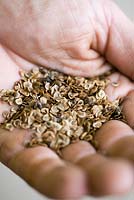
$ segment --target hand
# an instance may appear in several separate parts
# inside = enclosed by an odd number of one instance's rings
[[[21,67],[27,66],[31,67],[31,63],[40,65],[57,69],[66,73],[85,76],[92,76],[104,73],[105,71],[109,70],[110,63],[115,66],[126,75],[129,75],[133,80],[134,76],[134,61],[133,57],[134,53],[134,26],[112,1],[108,0],[75,0],[71,1],[65,0],[64,1],[58,0],[38,0],[38,3],[33,0],[29,1],[23,0],[12,0],[12,4],[10,4],[10,0],[0,0],[0,11],[1,15],[0,20],[0,42],[8,49],[7,52],[12,59]],[[25,59],[28,63],[23,63]]]
[[[100,145],[100,152],[96,152],[92,146],[86,142],[80,142],[76,144],[73,144],[63,149],[63,159],[60,159],[54,152],[47,148],[43,147],[37,147],[30,149],[26,149],[23,144],[30,138],[30,132],[19,130],[10,133],[4,130],[0,130],[0,160],[6,165],[23,178],[31,185],[39,191],[48,196],[54,198],[79,198],[84,195],[89,194],[95,195],[118,194],[126,192],[132,188],[134,180],[132,164],[125,160],[120,159],[120,157],[130,159],[128,160],[133,161],[133,132],[131,128],[123,123],[118,121],[112,121],[107,123],[100,129],[96,135],[96,140],[98,140]],[[50,43],[52,38],[57,34],[55,29],[55,34],[50,37],[48,33],[47,44],[44,55],[42,59],[40,52],[44,51],[44,45],[42,43],[42,39],[39,43],[39,36],[35,41],[29,39],[25,40],[23,37],[27,35],[23,33],[24,27],[27,33],[32,34],[26,30],[30,26],[24,26],[24,24],[19,34],[15,33],[15,27],[11,31],[10,26],[4,27],[0,31],[1,45],[0,49],[1,53],[0,68],[1,79],[0,80],[0,89],[13,87],[12,86],[14,82],[19,79],[18,69],[26,66],[26,70],[30,69],[36,63],[46,66],[46,62],[54,68],[61,70],[64,70],[69,73],[94,76],[97,70],[97,74],[102,73],[104,65],[98,65],[98,62],[105,59],[100,56],[100,49],[96,50],[91,46],[92,50],[86,51],[81,51],[82,47],[89,42],[83,39],[87,34],[83,34],[82,40],[76,37],[70,39],[62,43],[68,46],[64,50],[60,49],[61,43],[60,45],[56,37],[50,45]],[[116,36],[116,31],[110,33],[113,38],[109,48],[102,53],[112,64],[116,63],[120,70],[121,70],[128,75],[132,74],[132,67],[133,61],[130,55],[133,55],[133,49],[129,48],[129,56],[124,46],[120,52],[119,49],[123,44],[131,47],[129,42],[128,33],[125,36],[125,30],[121,39],[125,43],[117,43],[113,41]],[[134,85],[128,79],[121,75],[114,74],[109,78],[115,83],[119,77],[120,86],[114,89],[111,84],[107,90],[110,98],[129,95],[124,102],[123,109],[129,124],[129,125],[133,127],[133,92],[127,93],[132,90]],[[63,52],[71,52],[70,58],[65,60],[70,64],[68,65],[60,60],[64,57]],[[1,103],[0,108],[1,112],[6,109],[8,109],[7,105]],[[47,3],[47,12],[51,10],[50,5],[53,9],[53,4],[43,1]],[[56,39],[59,47],[52,46]],[[96,49],[100,44],[101,36],[96,44]],[[127,21],[128,30],[133,26]],[[114,31],[118,27],[115,22],[113,26]],[[89,64],[92,72],[95,67],[94,73],[90,75]],[[28,19],[23,19],[18,21],[25,23]],[[16,24],[21,28],[22,26],[14,21],[12,24]],[[6,29],[6,28],[10,28],[10,35]],[[3,5],[8,2],[9,1],[2,1]],[[89,13],[93,12],[93,7],[91,8]],[[8,79],[5,79],[5,75],[8,75],[9,73]],[[119,159],[112,158],[114,156],[119,157]],[[8,36],[6,42],[4,36]],[[120,58],[121,54],[123,57],[122,61]],[[127,67],[127,72],[125,69],[125,63]],[[99,2],[102,7],[102,1],[99,1]],[[110,6],[108,14],[112,8]],[[74,35],[70,33],[70,38]],[[16,20],[15,14],[14,17],[12,19]],[[124,15],[119,12],[118,11],[119,15]],[[59,67],[63,65],[64,69]],[[10,7],[11,11],[14,7]],[[73,54],[75,58],[71,58]],[[107,50],[112,47],[112,50]],[[86,59],[81,55],[86,56]],[[99,5],[97,1],[96,6]],[[73,63],[78,63],[74,65],[72,65]],[[101,31],[98,32],[99,36]],[[85,65],[87,60],[88,64]],[[112,95],[110,94],[113,89]],[[15,12],[9,12],[12,14]],[[76,29],[79,31],[82,29]],[[23,41],[25,41],[26,47]],[[36,53],[32,50],[36,50]],[[122,26],[119,30],[121,31]],[[39,47],[41,44],[42,48]]]
[[[121,194],[129,191],[133,186],[134,179],[133,170],[133,165],[126,160],[134,161],[133,149],[134,139],[133,130],[127,125],[119,121],[110,121],[104,125],[96,134],[96,139],[99,143],[99,150],[98,152],[87,142],[82,141],[74,144],[72,144],[62,150],[63,159],[59,158],[53,151],[45,147],[26,148],[25,143],[30,139],[30,132],[22,130],[17,130],[10,132],[0,129],[0,161],[20,176],[32,186],[39,191],[48,197],[60,199],[79,198],[85,195],[93,195],[98,196],[116,194]],[[119,97],[123,97],[128,94],[128,98],[125,98],[123,105],[124,113],[130,126],[133,127],[134,116],[133,116],[134,92],[128,93],[134,88],[134,84],[126,77],[118,73],[114,73],[108,78],[113,82],[118,82],[119,86],[115,89],[111,84],[107,87],[106,91],[109,96],[109,99],[113,100]],[[11,88],[15,81],[19,80],[19,72],[20,68],[7,56],[5,52],[1,49],[0,71],[3,76],[10,74],[7,79],[0,79],[0,89],[5,88]],[[0,119],[2,122],[2,111],[10,109],[6,104],[0,103]],[[114,156],[119,158],[115,160]],[[2,68],[3,65],[7,67]]]

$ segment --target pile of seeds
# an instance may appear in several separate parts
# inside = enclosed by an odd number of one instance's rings
[[[93,143],[96,130],[100,128],[103,124],[111,119],[123,119],[123,118],[119,104],[119,100],[112,102],[109,101],[104,91],[108,83],[106,76],[100,77],[90,78],[74,77],[54,71],[50,71],[43,68],[36,68],[28,72],[21,71],[21,80],[15,83],[14,88],[10,90],[2,90],[0,93],[0,99],[3,101],[8,103],[11,107],[10,112],[3,112],[4,122],[0,126],[10,131],[16,128],[28,129],[32,130],[32,138],[28,145],[28,146],[43,145],[47,146],[59,153],[60,149],[70,144],[79,140],[84,140]]]

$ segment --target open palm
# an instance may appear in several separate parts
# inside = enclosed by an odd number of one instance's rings
[[[0,4],[0,14],[1,12],[0,24],[3,28],[0,31],[0,50],[1,54],[0,67],[0,89],[4,89],[11,88],[15,81],[19,80],[19,70],[24,69],[28,70],[37,65],[47,66],[68,73],[76,75],[91,76],[101,74],[109,70],[111,64],[117,66],[120,71],[133,78],[134,50],[131,43],[133,39],[133,26],[118,8],[110,1],[101,0],[97,1],[86,0],[70,1],[65,0],[64,2],[59,0],[51,1],[39,1],[38,7],[34,1],[30,1],[25,6],[25,1],[20,1],[20,4],[15,3],[18,1],[13,0],[16,9],[8,5],[8,0],[2,0]],[[95,195],[120,194],[129,191],[133,186],[134,181],[133,166],[130,161],[134,161],[134,155],[133,150],[134,142],[133,127],[134,117],[133,115],[134,93],[129,91],[134,89],[134,85],[128,78],[118,73],[114,73],[108,78],[113,82],[119,82],[119,86],[115,88],[110,84],[107,89],[107,93],[110,99],[121,97],[126,97],[123,104],[123,111],[126,116],[129,126],[120,121],[111,121],[105,124],[96,134],[96,139],[99,143],[99,149],[98,153],[89,143],[83,141],[70,145],[62,150],[63,159],[59,158],[55,153],[48,148],[44,147],[37,147],[30,149],[25,149],[25,143],[29,139],[30,135],[29,131],[17,130],[11,133],[4,130],[0,130],[0,160],[29,183],[32,186],[42,193],[53,198],[77,198],[88,194]],[[2,122],[2,116],[1,114],[4,110],[9,109],[7,105],[0,103],[0,119]],[[127,26],[126,28],[129,32],[129,36],[125,34],[124,26],[121,27],[122,17]]]

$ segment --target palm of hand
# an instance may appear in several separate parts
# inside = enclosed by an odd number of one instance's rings
[[[110,157],[117,156],[133,160],[133,146],[134,140],[133,131],[130,127],[119,121],[112,121],[107,123],[100,129],[96,135],[96,140],[98,140],[100,145],[100,153],[95,151],[95,150],[91,145],[86,142],[79,142],[63,149],[63,159],[61,159],[53,152],[49,149],[44,147],[36,147],[32,149],[25,149],[24,145],[24,141],[30,137],[30,133],[20,130],[16,130],[11,134],[6,131],[0,130],[0,160],[9,167],[39,191],[51,197],[58,198],[62,198],[79,197],[86,194],[101,195],[122,193],[127,191],[132,187],[134,179],[132,165],[126,161],[119,159],[118,160]],[[47,38],[44,42],[45,46],[45,51],[40,35],[34,40],[33,45],[23,49],[23,41],[28,42],[27,38],[20,40],[22,36],[20,32],[20,36],[15,35],[16,39],[21,41],[19,45],[13,45],[14,36],[8,37],[8,45],[3,39],[1,44],[6,44],[6,48],[1,45],[0,52],[1,50],[0,73],[1,71],[0,89],[13,87],[12,86],[14,82],[19,79],[19,69],[25,65],[29,70],[33,65],[38,64],[45,65],[71,73],[79,75],[93,75],[102,73],[109,69],[109,63],[106,64],[104,57],[100,56],[100,53],[105,54],[104,50],[106,45],[107,37],[99,43],[93,42],[94,41],[93,37],[94,33],[93,29],[88,30],[87,24],[89,23],[88,18],[83,18],[85,22],[84,27],[80,28],[80,24],[76,28],[75,14],[74,17],[69,18],[70,22],[65,23],[67,26],[57,30],[65,30],[59,35],[55,26],[53,27],[52,34],[56,34],[55,38],[50,32]],[[110,98],[125,97],[134,87],[133,83],[123,76],[119,74],[114,74],[109,78],[114,82],[119,81],[119,87],[115,88],[111,85],[107,88],[107,92]],[[133,126],[133,112],[132,108],[133,102],[133,93],[130,93],[123,105],[124,112],[130,126]],[[8,109],[2,102],[0,105],[1,112],[6,109]],[[8,75],[10,72],[10,76],[5,80],[5,75]],[[125,149],[129,143],[129,148]],[[69,30],[65,36],[66,30]],[[54,41],[50,42],[53,37]],[[46,30],[50,30],[48,26]],[[29,41],[28,45],[32,45]],[[108,156],[104,156],[105,152]],[[66,16],[71,16],[71,13]],[[104,35],[107,36],[107,31]],[[70,29],[74,27],[72,31]]]

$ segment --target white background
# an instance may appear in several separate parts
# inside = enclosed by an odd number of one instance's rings
[[[18,177],[11,172],[10,170],[5,167],[0,163],[0,200],[45,200],[48,198],[45,198],[32,189],[24,182]],[[130,17],[134,20],[134,0],[115,0],[120,6],[127,14]],[[132,193],[125,196],[119,198],[119,197],[107,198],[105,199],[111,200],[109,199],[116,200],[120,200],[118,199],[125,200],[129,200],[134,199],[134,193]],[[88,199],[93,200],[93,198],[85,198],[85,200]],[[104,198],[102,199],[104,200]]]

